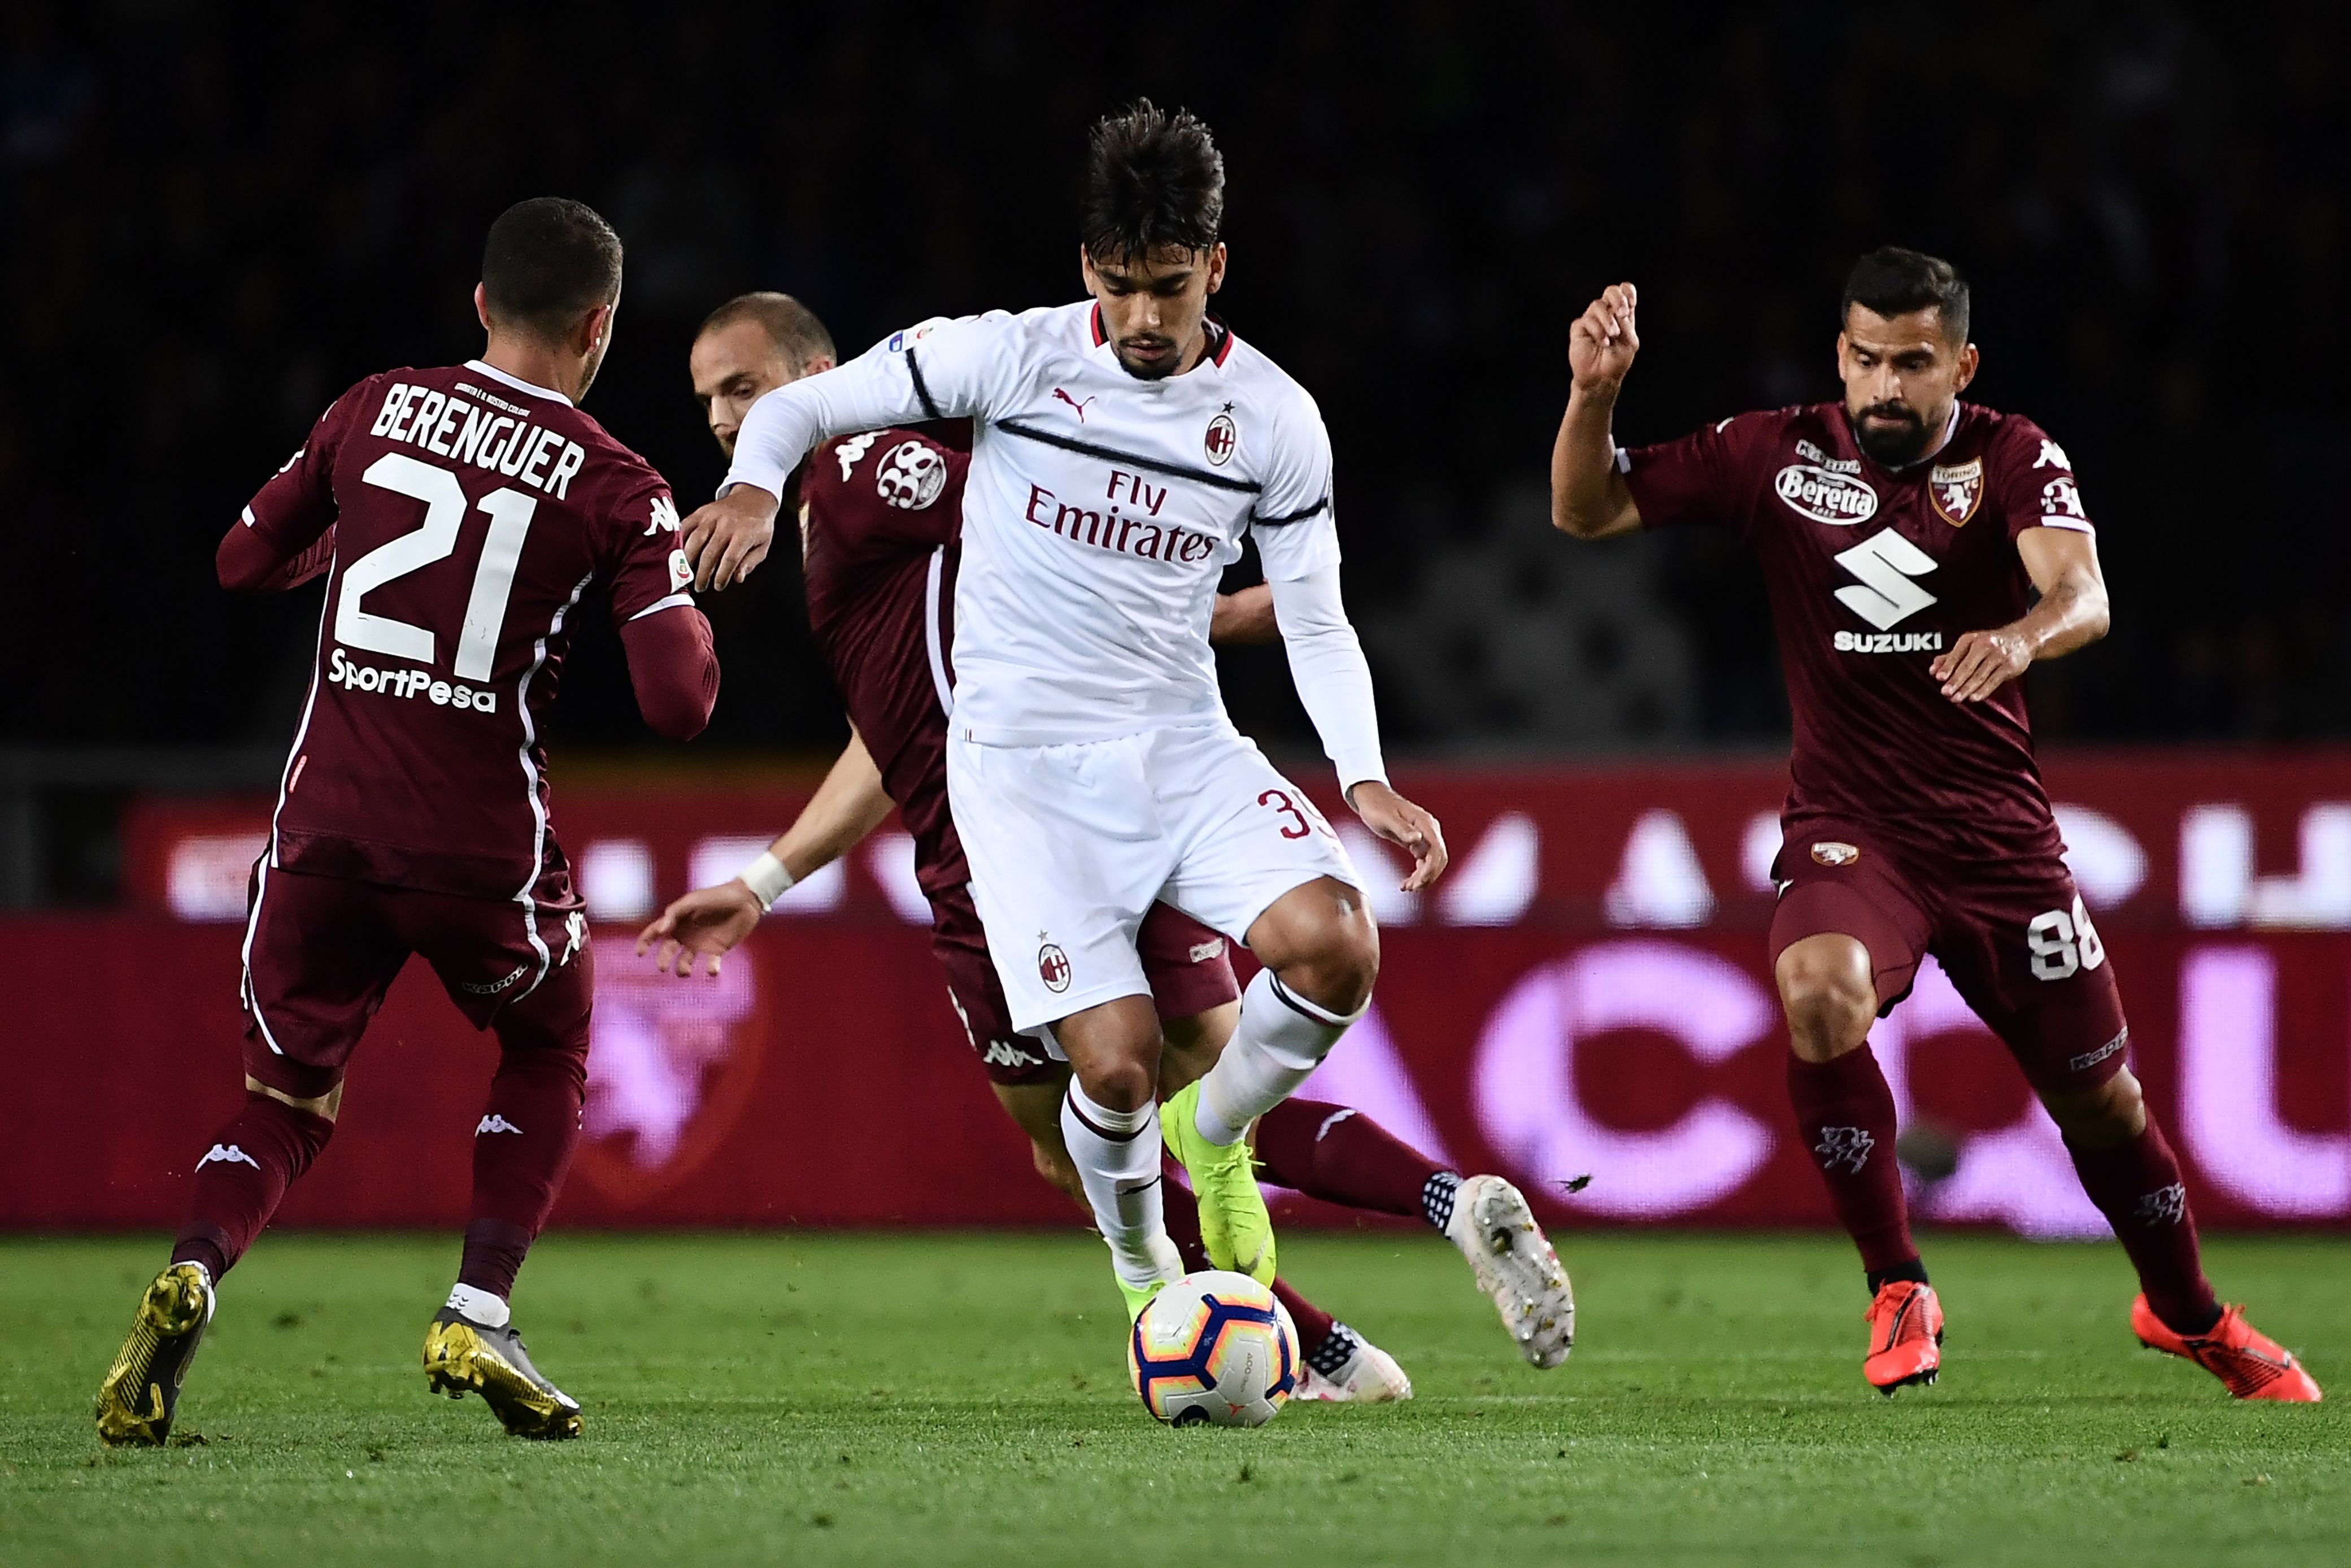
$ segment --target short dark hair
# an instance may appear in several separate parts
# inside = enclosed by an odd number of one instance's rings
[[[1888,246],[1859,257],[1846,280],[1841,308],[1841,320],[1849,319],[1850,308],[1857,303],[1882,317],[1890,318],[1930,308],[1937,308],[1945,338],[1955,346],[1968,342],[1970,308],[1969,285],[1950,262],[1908,248]]]
[[[1224,162],[1207,127],[1186,110],[1165,112],[1144,98],[1095,123],[1090,138],[1081,219],[1081,241],[1088,255],[1098,264],[1141,259],[1165,248],[1194,252],[1213,248],[1219,239],[1224,206]]]
[[[519,202],[501,214],[489,227],[480,275],[488,315],[501,325],[547,339],[559,339],[582,313],[614,298],[622,278],[622,247],[619,237],[601,215],[581,203],[560,197],[538,197]]]
[[[792,297],[777,291],[755,291],[737,296],[722,304],[705,319],[695,333],[696,340],[745,320],[756,322],[798,372],[819,358],[838,361],[834,340],[816,313]]]

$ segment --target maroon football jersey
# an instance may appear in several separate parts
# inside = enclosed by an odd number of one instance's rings
[[[946,716],[952,702],[952,615],[970,434],[967,421],[864,433],[820,446],[802,470],[799,487],[804,572],[812,633],[856,726],[915,844],[918,883],[934,897],[964,887],[970,875],[950,817],[946,782]]]
[[[691,601],[674,505],[660,475],[563,397],[475,361],[460,367],[390,371],[360,382],[333,402],[303,446],[253,499],[243,518],[279,552],[295,556],[333,525],[336,536],[310,692],[287,767],[273,826],[271,865],[464,895],[571,901],[568,867],[552,834],[541,730],[569,643],[568,616],[591,584],[608,588],[614,623]]]
[[[2024,529],[2045,526],[2091,532],[2066,454],[2030,420],[1961,402],[1946,444],[1931,457],[1896,471],[1860,452],[1841,404],[1825,403],[1739,415],[1677,441],[1621,452],[1618,458],[1646,527],[1717,522],[1734,529],[1757,552],[1769,591],[1794,723],[1788,818],[1819,812],[1855,818],[1954,854],[2054,852],[2059,841],[2034,757],[2022,685],[2013,681],[1983,702],[1959,706],[1943,697],[1928,666],[1963,632],[2008,624],[2028,609],[2030,582],[2014,541]]]

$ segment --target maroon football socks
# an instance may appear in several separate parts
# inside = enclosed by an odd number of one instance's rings
[[[1359,1112],[1334,1104],[1292,1098],[1266,1112],[1258,1124],[1255,1150],[1264,1180],[1347,1207],[1424,1218],[1443,1228],[1427,1201],[1433,1181],[1445,1189],[1446,1211],[1449,1218],[1450,1186],[1439,1178],[1450,1174]]]
[[[249,1093],[244,1108],[214,1134],[212,1144],[196,1166],[185,1217],[174,1242],[171,1261],[202,1263],[216,1283],[246,1251],[277,1209],[289,1186],[305,1172],[330,1139],[334,1123],[261,1093]]]
[[[475,1135],[473,1198],[458,1282],[503,1299],[508,1296],[526,1254],[550,1213],[578,1142],[585,1082],[586,1021],[581,1019],[574,1040],[502,1048],[500,1064]]]
[[[2091,1151],[2068,1142],[2068,1150],[2086,1194],[2106,1218],[2137,1271],[2149,1307],[2169,1330],[2191,1337],[2207,1332],[2219,1321],[2220,1307],[2201,1269],[2198,1239],[2176,1155],[2159,1128],[2150,1117],[2139,1135],[2114,1148]]]
[[[1891,1091],[1871,1051],[1865,1045],[1825,1063],[1808,1062],[1792,1052],[1788,1059],[1788,1086],[1801,1142],[1823,1178],[1835,1214],[1857,1245],[1873,1290],[1888,1279],[1925,1279],[1908,1230],[1905,1196],[1896,1156],[1896,1113]]]

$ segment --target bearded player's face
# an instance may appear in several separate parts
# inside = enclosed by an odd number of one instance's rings
[[[1114,353],[1127,372],[1141,379],[1159,379],[1177,372],[1200,346],[1208,297],[1221,287],[1226,267],[1226,247],[1221,243],[1207,251],[1163,250],[1147,256],[1099,264],[1081,248],[1084,284],[1098,304]]]
[[[1945,336],[1940,311],[1933,307],[1887,319],[1858,304],[1851,307],[1837,345],[1839,371],[1844,385],[1846,411],[1859,445],[1874,460],[1896,467],[1919,460],[1941,439],[1959,393],[1972,379],[1979,357],[1973,345],[1954,344]]]

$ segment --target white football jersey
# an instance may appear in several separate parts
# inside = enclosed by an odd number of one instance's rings
[[[755,452],[747,437],[727,479],[782,494],[791,460],[827,435],[930,418],[971,417],[976,431],[964,501],[963,553],[956,596],[955,733],[985,745],[1041,746],[1104,740],[1153,728],[1226,721],[1207,634],[1220,576],[1253,534],[1270,580],[1294,580],[1338,564],[1328,435],[1312,398],[1264,355],[1212,323],[1209,353],[1190,371],[1159,380],[1138,379],[1121,367],[1091,300],[1061,307],[933,322],[895,335],[850,364],[767,394],[790,417]]]

